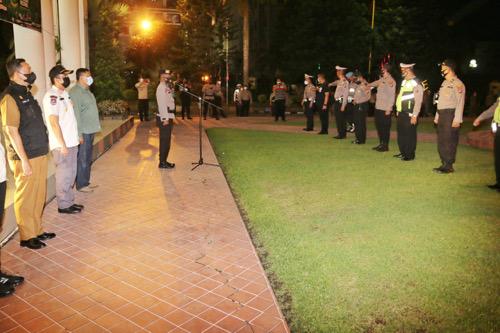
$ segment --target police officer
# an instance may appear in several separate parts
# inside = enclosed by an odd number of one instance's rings
[[[156,96],[158,107],[158,113],[156,118],[159,129],[159,168],[166,169],[174,168],[175,164],[167,161],[171,143],[171,136],[173,128],[173,121],[175,118],[175,111],[174,88],[172,83],[170,80],[170,74],[167,69],[160,71],[160,82],[158,85],[156,92]]]
[[[242,89],[242,85],[241,84],[237,84],[233,96],[233,100],[235,105],[236,111],[236,116],[240,117],[241,116],[242,108],[242,104],[240,96],[240,93]]]
[[[273,112],[275,116],[275,122],[281,117],[282,121],[285,121],[286,101],[288,96],[288,92],[287,94],[288,89],[284,82],[279,78],[277,78],[276,83],[272,88],[272,90],[274,97],[272,104]]]
[[[345,139],[347,130],[346,125],[346,121],[345,112],[347,104],[348,99],[349,87],[349,83],[345,76],[345,72],[347,68],[339,66],[335,66],[336,70],[337,80],[329,84],[330,87],[337,86],[334,95],[334,115],[335,115],[338,134],[333,138],[338,139]]]
[[[313,83],[311,75],[305,74],[305,79],[304,83],[305,85],[303,97],[301,104],[304,110],[304,113],[306,117],[306,127],[302,130],[307,131],[314,131],[314,106],[316,98],[316,88]]]
[[[459,138],[459,131],[463,118],[463,114],[465,99],[465,86],[455,73],[456,65],[454,61],[450,59],[446,59],[441,64],[441,73],[445,80],[443,82],[440,88],[437,104],[437,111],[435,115],[434,123],[437,124],[438,144],[438,151],[441,161],[441,165],[433,170],[439,173],[450,173],[454,172],[453,165],[455,161],[456,154]]]
[[[223,105],[224,97],[224,93],[222,88],[222,84],[220,80],[219,79],[216,83],[215,88],[214,99],[214,103],[218,108],[219,106],[220,115],[224,118],[228,117],[224,111]]]
[[[188,81],[187,79],[183,79],[181,84],[179,88],[180,92],[181,108],[181,113],[182,119],[186,119],[184,118],[187,117],[187,119],[192,119],[191,114],[190,108],[191,106],[191,95],[189,94],[191,91],[191,85]]]
[[[396,87],[396,83],[390,72],[390,65],[386,63],[381,66],[381,76],[379,80],[369,83],[370,88],[371,87],[377,88],[375,107],[375,123],[379,139],[379,145],[373,148],[375,150],[381,152],[389,151],[390,132],[391,126],[391,114],[394,106]]]
[[[494,104],[489,107],[488,109],[483,112],[474,120],[473,124],[476,128],[485,119],[493,118],[491,126],[492,130],[494,134],[494,155],[496,178],[496,183],[492,185],[488,185],[489,188],[496,190],[500,193],[500,95]]]
[[[320,135],[324,135],[328,134],[329,120],[329,110],[328,112],[330,93],[328,84],[326,80],[325,74],[319,72],[318,77],[318,84],[316,88],[316,94],[315,107],[320,117],[321,127],[321,131],[317,133]]]
[[[415,153],[417,142],[417,125],[418,117],[422,103],[424,89],[419,79],[415,75],[413,70],[414,64],[400,63],[403,80],[396,102],[396,108],[398,117],[397,122],[398,144],[400,152],[399,154],[394,155],[394,157],[401,158],[402,161],[411,161],[415,159]]]
[[[351,143],[358,144],[366,144],[366,119],[369,107],[369,102],[371,95],[371,89],[368,85],[368,83],[361,73],[357,72],[354,76],[357,81],[355,82],[356,86],[353,98],[353,116],[356,140]]]
[[[213,117],[217,120],[219,120],[218,111],[219,110],[208,103],[210,103],[214,104],[215,102],[215,90],[216,90],[215,86],[210,79],[209,79],[206,84],[202,87],[202,91],[203,99],[206,101],[203,106],[203,114],[205,121],[207,116],[209,107],[209,105],[212,110],[212,117]]]
[[[148,87],[151,81],[147,78],[143,78],[142,75],[139,80],[140,81],[135,84],[135,86],[138,92],[138,108],[140,121],[149,121],[149,108]]]
[[[250,105],[251,105],[253,100],[251,91],[248,89],[248,85],[245,84],[240,92],[240,98],[242,106],[241,111],[241,116],[246,117],[250,116],[249,115]]]
[[[345,112],[346,124],[347,132],[353,133],[355,131],[354,112],[354,103],[353,105],[355,91],[357,86],[356,81],[357,79],[353,72],[348,72],[346,75],[346,79],[349,81],[347,103]]]

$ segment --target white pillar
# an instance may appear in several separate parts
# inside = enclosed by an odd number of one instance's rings
[[[13,27],[14,34],[15,52],[16,58],[24,58],[30,65],[33,71],[37,75],[37,79],[32,89],[32,92],[37,100],[38,100],[40,104],[47,89],[46,79],[48,72],[47,73],[44,58],[44,43],[42,33],[35,30],[30,29],[14,24]]]
[[[54,21],[53,16],[53,0],[41,0],[42,27],[42,33],[44,49],[45,70],[47,74],[45,76],[47,87],[51,87],[50,79],[48,78],[48,74],[50,70],[56,63],[56,53],[55,42],[56,38]]]
[[[80,41],[80,48],[81,52],[80,59],[82,67],[89,68],[89,63],[88,40],[88,0],[79,0],[79,19]]]
[[[59,29],[61,45],[61,61],[63,66],[69,69],[76,70],[84,65],[81,60],[81,55],[82,53],[80,39],[80,21],[79,0],[58,0],[59,12]]]

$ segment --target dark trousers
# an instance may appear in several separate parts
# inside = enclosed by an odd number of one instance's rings
[[[149,121],[149,100],[147,99],[139,99],[138,102],[138,109],[140,121],[145,121],[143,120]]]
[[[329,111],[328,107],[325,109],[321,108],[323,107],[323,104],[320,105],[316,104],[319,115],[321,125],[321,129],[320,133],[324,133],[326,134],[328,133],[329,125]]]
[[[411,125],[411,118],[407,112],[399,112],[397,123],[397,129],[398,137],[397,139],[400,152],[403,156],[403,157],[412,159],[415,158],[415,154],[417,142],[417,125]]]
[[[208,113],[209,107],[211,108],[212,112],[212,117],[219,119],[218,112],[217,108],[216,108],[209,104],[205,102],[204,104],[203,102],[203,115],[206,120],[206,118]],[[214,100],[208,100],[208,102],[213,103],[214,103]]]
[[[438,151],[443,166],[447,168],[451,168],[455,162],[456,155],[459,138],[459,128],[453,128],[452,123],[454,118],[455,110],[453,109],[446,109],[442,110],[438,110],[439,116],[437,128],[438,142]]]
[[[346,122],[345,111],[341,112],[341,104],[343,104],[339,101],[335,101],[334,106],[334,112],[338,134],[339,137],[344,138],[346,137],[346,133],[347,131],[346,126]]]
[[[494,144],[494,154],[495,164],[496,180],[496,184],[500,184],[500,129],[495,133]]]
[[[281,117],[284,122],[285,120],[285,116],[286,102],[287,101],[279,99],[281,100],[275,100],[273,104],[275,120],[276,121]]]
[[[4,209],[6,193],[7,182],[5,181],[4,181],[0,183],[0,233],[2,232],[3,220]],[[1,254],[0,256],[0,270],[1,268]],[[1,246],[0,248],[0,254],[1,252]]]
[[[157,124],[159,128],[159,161],[161,165],[167,162],[168,155],[170,150],[171,142],[171,137],[173,126],[173,120],[168,120],[168,125],[163,125],[159,117],[157,117]]]
[[[240,117],[242,114],[242,104],[240,101],[239,103],[235,103],[236,111],[236,116]]]
[[[387,115],[386,116],[385,111],[377,109],[376,108],[374,115],[375,119],[375,123],[379,139],[380,144],[386,147],[388,147],[388,146],[390,139],[391,122],[392,122],[391,114]]]
[[[241,116],[248,117],[249,115],[250,104],[250,100],[242,100],[242,105]]]
[[[355,105],[352,103],[347,103],[345,111],[345,117],[346,123],[350,125],[351,124],[355,122],[354,119]]]
[[[82,134],[83,139],[83,143],[79,144],[77,163],[76,188],[78,190],[89,185],[90,181],[91,168],[93,152],[93,143],[95,134]]]
[[[314,104],[308,101],[307,100],[304,104],[303,109],[304,107],[304,113],[306,117],[306,129],[309,130],[313,130],[314,128]]]
[[[190,101],[181,101],[181,115],[183,120],[187,115],[187,118],[191,118],[191,113],[190,109],[191,103]]]
[[[356,140],[361,143],[366,143],[366,119],[368,111],[369,106],[368,101],[364,103],[358,104],[354,106],[353,114],[353,118],[355,126],[355,132]]]
[[[216,95],[214,100],[214,104],[219,107],[220,107],[219,111],[221,116],[225,118],[227,117],[227,116],[222,105],[222,97]]]

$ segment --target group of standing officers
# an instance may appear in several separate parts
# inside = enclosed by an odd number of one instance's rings
[[[324,73],[317,74],[317,85],[313,81],[313,76],[305,74],[305,87],[302,102],[306,119],[305,131],[314,131],[314,112],[318,112],[321,124],[320,135],[328,135],[330,107],[333,107],[333,114],[336,120],[337,132],[335,139],[345,139],[348,132],[355,132],[354,144],[366,144],[366,119],[372,91],[376,88],[376,98],[374,118],[380,144],[372,149],[378,152],[385,152],[389,150],[390,134],[393,112],[397,118],[397,140],[399,152],[393,156],[403,161],[414,161],[417,142],[417,126],[425,88],[425,84],[416,77],[414,70],[415,63],[400,63],[399,66],[403,80],[397,94],[397,84],[391,73],[391,66],[386,63],[380,66],[380,79],[369,83],[359,71],[346,73],[347,67],[335,66],[337,80],[327,84]],[[452,59],[446,59],[440,64],[441,74],[444,79],[436,98],[437,111],[433,122],[437,125],[438,149],[441,165],[433,169],[437,173],[447,174],[453,172],[459,138],[459,132],[463,119],[465,96],[465,86],[456,74],[456,64]],[[500,190],[500,138],[496,128],[500,122],[500,107],[498,99],[495,104],[478,117],[473,124],[477,127],[482,120],[493,117],[493,129],[495,133],[495,160],[497,183],[488,187]],[[330,90],[335,87],[334,93]]]

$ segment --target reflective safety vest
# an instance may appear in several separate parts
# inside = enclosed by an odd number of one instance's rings
[[[497,105],[494,114],[493,121],[498,124],[500,124],[500,97],[498,97],[497,100]]]
[[[407,112],[412,113],[412,108],[415,104],[414,100],[415,96],[413,92],[415,87],[418,85],[418,81],[415,79],[411,79],[409,80],[405,80],[402,82],[400,90],[396,100],[396,108],[397,112]]]

